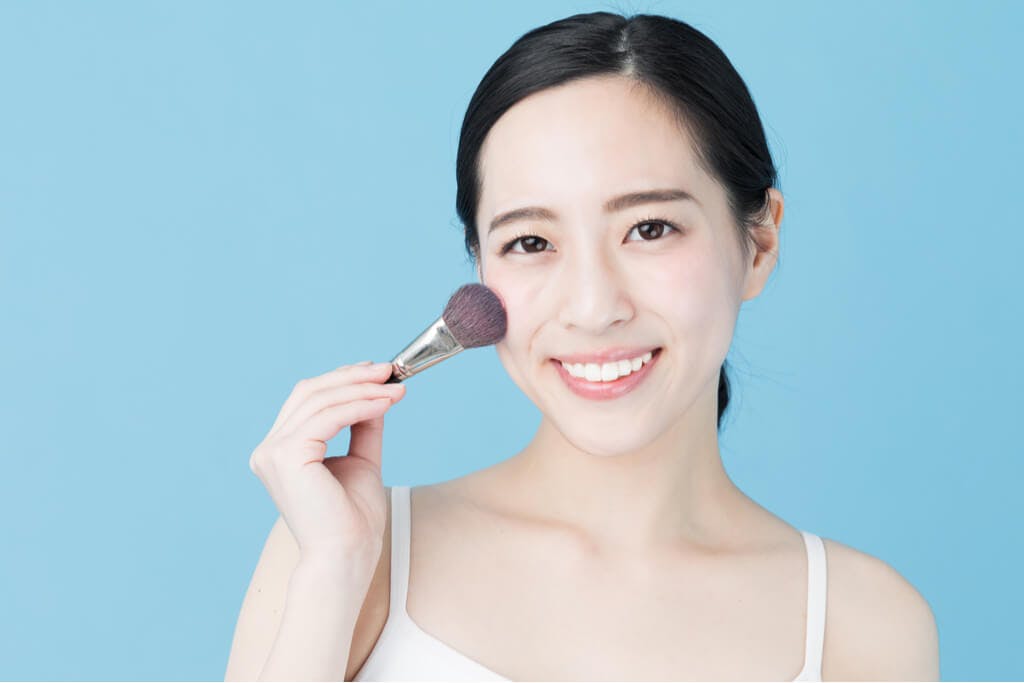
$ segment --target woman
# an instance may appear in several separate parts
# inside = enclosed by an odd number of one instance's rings
[[[299,383],[249,462],[281,509],[242,607],[226,679],[711,680],[938,679],[937,634],[929,605],[911,585],[882,560],[794,528],[738,490],[724,470],[716,436],[730,396],[725,364],[741,303],[760,294],[776,262],[783,200],[758,114],[741,78],[717,45],[687,24],[665,17],[597,12],[557,21],[523,35],[488,71],[469,104],[459,143],[457,207],[480,280],[500,295],[508,313],[508,333],[496,348],[504,368],[543,414],[539,429],[523,450],[496,465],[435,486],[384,488],[380,477],[383,413],[406,394],[404,384],[385,385],[389,363],[348,366]],[[327,441],[348,425],[353,430],[348,456],[324,459]]]

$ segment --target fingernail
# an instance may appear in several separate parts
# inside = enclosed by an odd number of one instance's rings
[[[355,365],[359,366],[372,364],[373,361],[369,360],[365,360],[357,363]]]

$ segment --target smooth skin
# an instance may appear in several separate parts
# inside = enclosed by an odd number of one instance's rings
[[[225,675],[227,680],[342,680],[360,606],[364,600],[381,551],[387,521],[388,497],[381,474],[384,413],[406,394],[404,384],[385,384],[392,371],[391,364],[365,361],[297,382],[267,434],[250,456],[249,465],[270,494],[280,513],[267,541],[242,606]],[[327,442],[348,426],[351,431],[349,452],[343,457],[326,457]]]
[[[699,165],[690,137],[659,100],[623,77],[599,77],[541,91],[516,104],[491,128],[481,155],[483,189],[478,209],[480,281],[500,294],[508,314],[508,335],[495,347],[505,370],[541,412],[540,424],[524,448],[497,464],[450,481],[412,489],[412,540],[408,614],[423,630],[485,666],[514,680],[792,680],[802,667],[807,583],[806,552],[798,530],[758,504],[733,484],[722,464],[716,429],[718,372],[730,347],[741,304],[759,296],[775,266],[784,199],[773,187],[769,214],[755,232],[759,247],[745,257],[721,185]],[[882,560],[827,538],[828,600],[823,667],[824,680],[939,680],[938,632],[930,605],[906,579]],[[552,357],[622,345],[663,347],[660,361],[636,391],[612,401],[587,401],[568,391],[551,362]],[[345,679],[356,675],[388,618],[390,518],[380,556],[355,628]],[[266,548],[255,577],[263,596],[250,618],[270,619],[286,578],[280,567],[293,542],[278,528]],[[683,188],[694,200],[653,202],[606,211],[607,201],[630,192]],[[488,232],[494,217],[522,207],[542,207],[550,217],[517,221]]]

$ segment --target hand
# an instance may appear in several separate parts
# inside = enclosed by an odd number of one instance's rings
[[[387,515],[387,498],[381,475],[383,424],[384,413],[405,395],[405,385],[401,383],[385,384],[392,371],[391,363],[345,365],[319,376],[299,381],[285,402],[268,434],[251,454],[249,465],[267,489],[297,542],[303,559],[328,555],[340,557],[359,556],[375,566],[382,544]],[[350,449],[345,456],[325,458],[328,442],[345,427],[351,427]]]

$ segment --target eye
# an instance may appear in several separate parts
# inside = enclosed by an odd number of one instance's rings
[[[546,246],[550,243],[548,241],[535,235],[527,234],[517,236],[502,246],[500,253],[503,255],[513,250],[514,246],[522,241],[524,247],[530,246],[521,251],[516,251],[513,253],[540,253],[546,250]],[[536,249],[537,245],[541,248]]]
[[[639,223],[632,227],[627,235],[632,233],[634,230],[638,230],[638,234],[644,235],[643,241],[656,241],[669,232],[669,230],[679,232],[678,228],[669,222],[659,219],[651,218]]]

